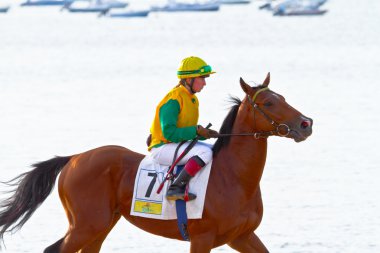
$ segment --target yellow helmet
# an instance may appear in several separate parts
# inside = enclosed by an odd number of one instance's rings
[[[217,72],[213,72],[211,66],[207,65],[205,61],[198,57],[192,56],[191,56],[182,60],[177,72],[177,75],[179,79],[196,77],[208,75],[212,74]]]

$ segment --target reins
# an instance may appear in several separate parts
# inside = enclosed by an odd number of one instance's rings
[[[270,136],[277,135],[281,137],[285,137],[288,136],[291,130],[289,126],[283,123],[279,124],[275,121],[257,105],[255,101],[259,93],[270,89],[267,87],[258,90],[252,97],[252,98],[248,95],[249,102],[250,102],[253,108],[254,109],[256,109],[259,113],[263,115],[266,120],[270,122],[270,123],[274,128],[274,130],[270,131],[248,132],[250,133],[239,133],[221,134],[217,134],[210,136],[213,138],[232,136],[252,136],[256,139],[262,138],[266,138]],[[281,129],[285,129],[285,133],[282,133]],[[255,110],[252,112],[255,113]]]

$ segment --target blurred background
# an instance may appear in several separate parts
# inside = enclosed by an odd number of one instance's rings
[[[11,7],[0,16],[0,181],[6,181],[30,169],[29,164],[49,159],[55,155],[71,155],[104,145],[120,145],[147,155],[145,143],[157,102],[177,83],[176,70],[182,58],[192,55],[202,57],[218,72],[207,80],[207,86],[200,95],[200,123],[206,125],[209,121],[218,130],[229,108],[228,95],[244,98],[239,83],[240,76],[252,85],[262,83],[267,73],[271,72],[271,89],[285,96],[289,103],[314,120],[314,131],[312,137],[301,143],[276,137],[270,137],[266,167],[261,183],[264,206],[264,218],[256,233],[271,252],[288,253],[333,253],[380,252],[380,202],[379,141],[378,126],[380,122],[378,76],[380,68],[379,28],[380,18],[380,1],[329,0],[320,9],[328,11],[320,15],[276,16],[273,10],[260,9],[267,1],[252,1],[247,4],[231,5],[221,4],[215,11],[183,12],[149,11],[149,15],[138,18],[112,18],[112,11],[89,13],[73,13],[61,6],[35,7],[21,7],[22,1],[0,1],[0,7]],[[4,252],[39,252],[63,236],[67,228],[66,218],[55,188],[53,193],[19,232],[5,237],[6,248]],[[121,219],[104,243],[102,252],[188,252],[189,243],[164,238],[145,233]],[[125,12],[141,11],[168,4],[164,1],[130,0]],[[211,252],[235,252],[226,245]],[[6,189],[2,184],[0,199],[4,198]]]

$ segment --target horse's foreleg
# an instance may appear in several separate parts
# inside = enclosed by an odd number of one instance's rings
[[[191,236],[191,240],[190,253],[210,253],[214,243],[214,236],[210,234],[199,234],[195,236]]]
[[[232,241],[227,244],[233,249],[237,250],[238,252],[245,253],[269,253],[269,252],[265,246],[258,237],[258,236],[252,232],[250,233],[244,234]]]

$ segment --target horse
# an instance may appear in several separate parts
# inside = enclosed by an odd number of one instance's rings
[[[255,233],[262,219],[263,211],[260,183],[266,159],[268,137],[275,136],[290,138],[297,142],[303,141],[311,135],[313,121],[289,105],[281,95],[269,89],[270,77],[269,73],[262,84],[252,87],[240,79],[240,85],[245,94],[243,100],[233,97],[234,104],[222,124],[219,136],[213,147],[213,159],[202,218],[188,221],[188,230],[190,237],[190,253],[208,253],[214,248],[226,244],[236,251],[244,253],[259,253],[270,252]],[[152,234],[174,239],[183,240],[177,226],[177,221],[149,219],[130,215],[134,184],[137,169],[144,155],[119,146],[103,146],[82,153],[64,157],[57,156],[49,160],[34,164],[31,171],[24,173],[7,182],[13,186],[13,195],[0,203],[0,239],[4,241],[4,233],[20,229],[51,192],[59,173],[58,188],[59,196],[69,221],[69,228],[63,237],[45,249],[44,253],[71,253],[75,252],[88,253],[99,252],[103,242],[109,233],[122,216],[132,224]]]

